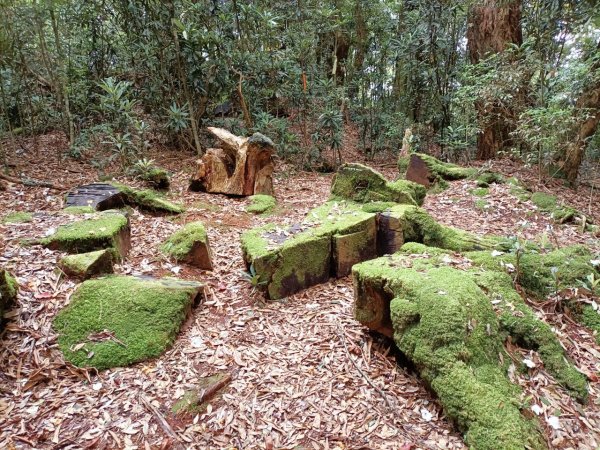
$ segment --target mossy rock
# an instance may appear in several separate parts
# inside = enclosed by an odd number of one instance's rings
[[[18,292],[19,287],[17,282],[14,277],[12,277],[10,273],[4,269],[0,269],[0,330],[2,325],[3,320],[3,316],[7,308],[13,304],[16,300]]]
[[[113,181],[112,185],[120,190],[125,204],[135,207],[137,207],[142,210],[153,213],[179,214],[184,212],[185,208],[183,205],[171,202],[155,191],[149,190],[143,190],[135,189],[120,183],[114,183]]]
[[[414,205],[422,205],[426,194],[425,188],[415,183],[404,180],[400,180],[393,182],[389,182],[378,172],[362,164],[352,163],[341,166],[334,178],[331,190],[332,199],[342,199],[360,203],[379,202],[390,202]]]
[[[110,249],[104,249],[91,252],[64,256],[59,262],[60,269],[68,276],[82,280],[85,280],[94,276],[113,273],[113,262],[115,258],[114,250]]]
[[[72,295],[69,305],[59,312],[52,325],[58,334],[58,344],[66,360],[79,367],[94,367],[99,370],[125,366],[159,356],[173,343],[182,324],[195,303],[199,302],[204,294],[204,286],[200,283],[167,278],[159,279],[124,276],[107,276],[109,277],[88,280],[83,282]]]
[[[538,351],[547,369],[578,399],[583,400],[587,397],[586,379],[567,359],[556,337],[548,325],[540,321],[513,288],[511,278],[503,271],[482,269],[478,267],[456,269],[452,258],[444,251],[411,242],[403,247],[402,252],[356,265],[353,269],[355,289],[355,318],[366,326],[394,338],[396,345],[416,367],[420,375],[439,397],[448,417],[456,422],[465,435],[466,444],[476,449],[519,448],[545,448],[536,421],[523,416],[518,409],[520,389],[508,381],[505,362],[510,360],[503,347],[504,341],[510,334],[518,344]]]
[[[249,196],[250,204],[246,207],[246,211],[253,214],[266,214],[272,212],[275,208],[277,204],[276,199],[270,195],[260,194]]]
[[[213,270],[212,255],[206,230],[204,226],[201,222],[193,222],[186,225],[171,236],[162,244],[161,251],[176,260],[196,266],[202,269],[209,270]]]
[[[123,258],[127,255],[131,246],[130,239],[130,231],[129,219],[121,213],[113,211],[105,211],[94,215],[88,218],[65,225],[60,226],[54,234],[38,241],[42,245],[53,250],[60,250],[69,253],[84,253],[104,249],[113,249],[117,255]]]
[[[478,169],[474,168],[463,167],[450,163],[443,162],[432,156],[422,153],[411,153],[413,154],[400,156],[398,160],[398,166],[401,176],[408,180],[421,184],[427,188],[444,189],[447,187],[447,181],[451,181],[463,179],[474,179],[479,187],[487,187],[493,183],[500,183],[504,182],[504,177],[498,173],[487,171],[482,172]]]
[[[33,215],[28,212],[19,211],[15,211],[17,212],[12,212],[5,215],[2,219],[2,223],[6,224],[10,224],[25,223],[33,221]]]
[[[168,171],[162,168],[154,166],[142,172],[138,177],[144,181],[149,186],[155,189],[167,190],[170,186],[170,179]]]
[[[359,205],[345,202],[331,201],[309,212],[303,223],[285,227],[281,227],[271,224],[245,232],[241,237],[244,260],[246,264],[258,277],[258,284],[265,289],[267,296],[272,299],[283,298],[307,287],[327,281],[330,275],[339,276],[346,276],[354,263],[376,256],[376,214],[363,212]]]
[[[505,249],[509,244],[506,239],[493,236],[480,237],[467,232],[440,224],[423,209],[408,205],[398,205],[384,211],[378,215],[378,231],[377,242],[379,255],[391,254],[397,251],[406,242],[413,242],[422,243],[428,246],[457,251],[464,251],[488,249]]]

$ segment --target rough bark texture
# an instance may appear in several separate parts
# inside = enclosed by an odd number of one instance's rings
[[[503,52],[509,43],[522,45],[521,14],[521,0],[502,2],[495,0],[487,0],[471,8],[467,33],[469,55],[471,62],[475,64],[490,54]],[[488,105],[481,102],[476,105],[480,119],[485,117],[481,132],[478,137],[477,154],[477,159],[490,159],[495,157],[497,153],[506,143],[510,142],[510,132],[514,130],[508,118],[512,116],[511,112],[497,105]]]
[[[198,168],[189,189],[208,192],[247,196],[257,194],[273,195],[272,173],[274,168],[272,158],[274,151],[274,145],[272,141],[258,132],[248,138],[236,136],[224,129],[210,127],[207,129],[221,141],[222,148],[214,149],[208,149],[207,153],[198,161]]]

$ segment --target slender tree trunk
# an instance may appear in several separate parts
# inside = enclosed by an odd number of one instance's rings
[[[565,152],[556,158],[564,173],[567,179],[571,184],[575,183],[578,175],[579,169],[583,159],[588,139],[594,135],[600,123],[600,81],[597,77],[596,82],[583,92],[576,102],[576,113],[582,113],[584,118],[581,122],[577,123],[574,130],[575,138],[567,147]],[[600,69],[600,58],[592,66],[590,70],[590,77],[593,78],[593,74]],[[600,40],[597,45],[597,52],[600,52]]]
[[[500,0],[486,0],[471,8],[467,33],[470,62],[476,64],[491,54],[504,52],[508,44],[522,45],[521,12],[521,0],[504,1]],[[510,134],[515,127],[508,118],[514,114],[498,105],[485,105],[480,102],[475,105],[477,109],[482,129],[478,137],[477,148],[477,158],[487,160],[495,157],[498,151],[510,142]]]

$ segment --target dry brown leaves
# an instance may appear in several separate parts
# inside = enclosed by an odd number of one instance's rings
[[[391,343],[371,334],[352,319],[352,285],[349,277],[309,289],[280,302],[266,303],[245,281],[238,237],[244,230],[272,220],[285,225],[299,222],[309,209],[322,203],[328,196],[331,176],[290,172],[280,165],[275,187],[282,210],[273,218],[250,216],[244,210],[248,200],[186,192],[187,180],[193,168],[193,155],[183,161],[180,153],[164,151],[154,159],[175,172],[171,198],[184,201],[189,211],[180,218],[154,217],[136,212],[132,216],[132,251],[127,261],[115,269],[122,274],[170,275],[204,281],[208,286],[209,298],[194,311],[173,347],[159,359],[100,373],[75,368],[63,362],[50,321],[65,304],[76,285],[54,269],[60,253],[19,244],[19,239],[39,236],[73,218],[55,213],[62,208],[60,196],[47,190],[12,185],[0,200],[1,211],[37,211],[32,223],[1,227],[0,264],[15,272],[22,287],[17,306],[8,313],[10,321],[0,343],[0,448],[139,448],[285,448],[346,449],[465,448],[462,441],[418,378],[396,364]],[[598,440],[597,381],[591,384],[592,402],[582,407],[572,402],[538,364],[529,375],[516,378],[535,404],[542,404],[544,416],[561,411],[559,430],[547,426],[546,433],[555,448],[590,448],[594,439]],[[158,251],[158,244],[182,223],[202,219],[207,225],[217,270],[208,273],[167,261]],[[455,195],[452,190],[427,201],[427,208],[443,221],[479,232],[513,232],[516,222],[514,209],[502,193],[497,193],[506,213],[484,219],[471,208],[462,209],[441,202]],[[55,148],[48,144],[48,150],[25,148],[25,161],[34,160],[39,164],[23,166],[30,176],[62,183],[68,188],[96,179],[90,168],[66,161],[55,163]],[[172,417],[169,407],[201,378],[225,370],[234,378],[220,397],[213,398],[204,413],[189,417]],[[600,350],[589,333],[559,316],[551,318],[567,350],[586,373],[597,374]],[[559,230],[555,231],[565,243],[586,238]],[[165,418],[175,435],[168,433],[160,421]],[[464,211],[473,211],[470,219]]]

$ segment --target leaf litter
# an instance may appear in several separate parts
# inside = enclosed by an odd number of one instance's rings
[[[9,320],[0,344],[0,448],[116,448],[139,449],[162,448],[255,448],[358,449],[465,448],[461,438],[444,416],[441,407],[412,371],[397,364],[391,341],[370,333],[352,318],[353,285],[350,278],[329,281],[277,302],[267,302],[244,281],[239,236],[244,230],[272,221],[286,227],[301,222],[306,212],[327,200],[331,176],[302,172],[292,174],[280,166],[275,187],[282,212],[269,218],[245,214],[247,200],[187,192],[186,187],[194,158],[183,161],[179,153],[164,151],[154,158],[174,172],[171,197],[184,200],[188,210],[182,217],[151,217],[135,211],[132,215],[132,250],[128,259],[115,268],[117,273],[159,276],[176,274],[180,278],[201,280],[208,285],[206,301],[194,310],[172,348],[156,360],[101,372],[73,367],[62,359],[50,321],[67,302],[76,285],[55,269],[60,253],[39,247],[18,245],[21,239],[43,236],[49,230],[74,219],[56,212],[62,208],[61,196],[47,189],[11,185],[0,201],[1,211],[35,211],[33,222],[0,227],[4,238],[0,244],[0,264],[16,274],[21,287],[17,306],[6,313]],[[591,333],[569,320],[566,315],[540,309],[536,312],[553,326],[568,354],[576,361],[579,368],[590,377],[590,403],[581,406],[569,398],[545,370],[537,354],[506,344],[515,365],[527,359],[533,363],[526,372],[512,370],[512,379],[524,388],[523,400],[544,426],[545,437],[552,448],[595,448],[599,440],[598,374],[600,350]],[[454,182],[449,190],[428,198],[425,207],[442,222],[480,233],[512,234],[521,232],[530,237],[550,226],[549,218],[528,205],[518,205],[498,186],[493,186],[488,199],[494,206],[483,211],[474,208],[466,182]],[[201,219],[207,225],[216,271],[207,272],[168,261],[157,249],[161,242],[181,224]],[[220,396],[213,398],[202,413],[190,416],[174,416],[169,408],[202,378],[222,372],[231,374],[232,380]],[[95,179],[80,163],[68,161],[69,171],[55,163],[55,154],[38,154],[31,176],[46,180],[51,170],[55,182],[70,188]],[[553,230],[562,244],[590,240],[565,224]],[[108,330],[89,339],[114,339]],[[523,215],[531,225],[524,231],[518,224]],[[390,179],[395,171],[384,169]],[[459,258],[450,263],[462,264]]]

